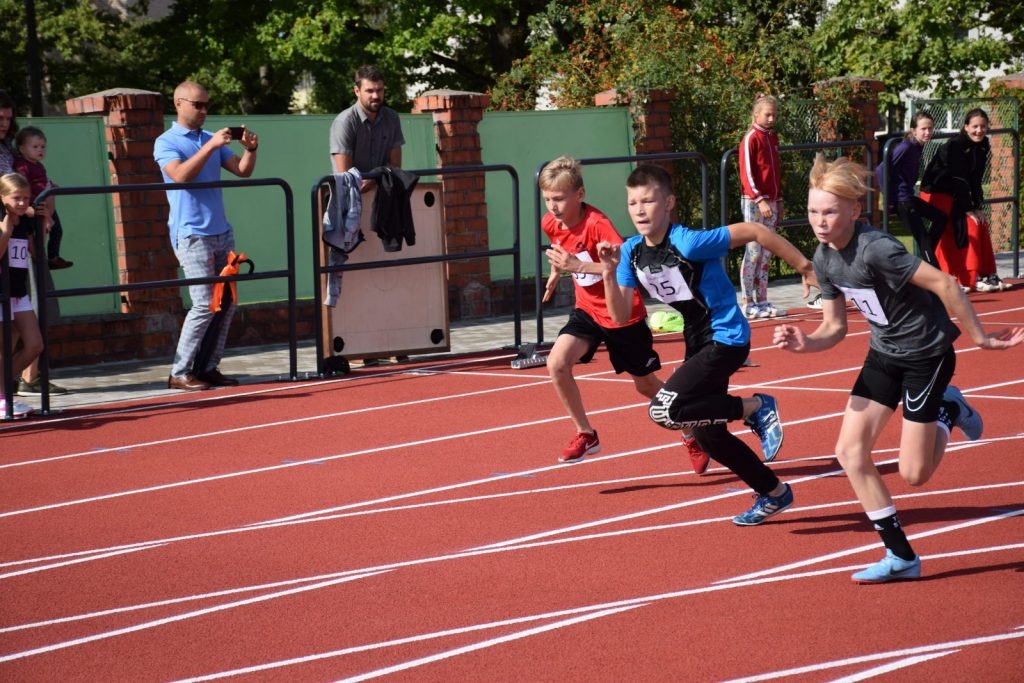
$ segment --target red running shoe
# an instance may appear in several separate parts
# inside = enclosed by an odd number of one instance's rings
[[[694,473],[701,475],[708,469],[710,460],[709,456],[693,436],[687,437],[683,435],[682,440],[683,445],[687,448]]]
[[[594,433],[579,432],[561,454],[557,461],[564,463],[575,463],[581,461],[587,455],[599,453],[601,449],[598,437],[595,429]]]

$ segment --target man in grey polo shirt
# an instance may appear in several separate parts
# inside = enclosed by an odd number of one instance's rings
[[[362,173],[384,165],[401,167],[402,146],[405,142],[398,113],[383,104],[385,91],[384,76],[376,66],[363,65],[355,73],[354,92],[357,101],[337,116],[330,127],[330,151],[334,172],[342,173],[354,167]],[[363,179],[361,188],[364,193],[374,187],[374,181]]]

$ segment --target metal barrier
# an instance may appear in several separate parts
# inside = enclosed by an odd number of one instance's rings
[[[319,203],[320,191],[333,176],[325,175],[316,181],[311,190],[312,239],[313,251],[314,328],[316,340],[317,375],[321,378],[326,377],[323,336],[323,275],[329,273],[383,268],[504,256],[513,256],[514,318],[514,343],[517,350],[521,343],[521,324],[522,314],[521,291],[521,261],[519,227],[519,180],[515,168],[509,165],[480,165],[476,166],[461,166],[430,169],[404,170],[419,177],[476,174],[497,171],[507,172],[511,178],[513,199],[513,246],[509,248],[388,260],[369,261],[351,264],[332,265],[321,265],[320,253],[322,238],[322,210]],[[367,171],[362,177],[372,179],[380,175]]]
[[[285,196],[287,269],[229,276],[151,281],[93,287],[47,290],[41,255],[34,262],[39,325],[42,335],[44,349],[40,358],[41,414],[49,414],[49,369],[47,343],[46,301],[51,298],[114,293],[139,290],[182,287],[195,284],[285,278],[288,286],[288,312],[290,379],[298,380],[297,366],[296,301],[294,237],[294,206],[291,188],[285,181],[275,178],[181,183],[150,183],[109,186],[61,187],[47,189],[38,196],[35,203],[39,205],[49,196],[66,195],[109,194],[135,192],[261,186],[275,185],[281,187]],[[6,378],[10,378],[11,343],[9,305],[9,283],[5,282],[3,301],[5,316],[3,326],[3,359]],[[40,229],[35,236],[35,248],[37,255],[45,254],[45,236]],[[5,419],[13,418],[13,402],[8,394],[10,381],[2,388],[7,404]]]
[[[581,166],[616,163],[636,163],[684,160],[691,159],[699,162],[701,173],[701,190],[703,227],[708,228],[709,163],[706,157],[698,152],[683,151],[629,156],[577,159]],[[537,247],[535,257],[535,304],[537,329],[536,336],[536,346],[542,346],[544,341],[542,294],[544,290],[543,277],[542,252],[547,249],[540,246],[544,236],[541,228],[542,202],[539,184],[539,175],[551,160],[539,165],[535,173],[534,184],[535,216],[535,235]]]
[[[988,135],[1010,135],[1013,146],[1013,167],[1012,171],[1013,187],[1009,196],[985,198],[983,204],[1011,203],[1011,250],[1013,254],[1013,278],[1020,277],[1020,180],[1019,176],[1020,158],[1020,144],[1018,130],[1002,128],[990,130]],[[901,141],[903,136],[885,141],[881,156],[882,171],[880,192],[882,199],[882,230],[889,232],[889,208],[892,203],[889,196],[890,149]],[[958,133],[938,133],[933,135],[933,140],[957,137]],[[917,246],[915,241],[915,251]]]

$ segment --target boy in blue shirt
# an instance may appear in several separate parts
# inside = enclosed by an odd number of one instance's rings
[[[670,175],[658,165],[641,164],[630,175],[626,183],[628,211],[638,233],[620,246],[604,242],[599,247],[607,304],[614,321],[629,319],[633,291],[638,287],[683,314],[686,360],[671,376],[648,406],[651,419],[667,429],[693,428],[695,436],[709,456],[733,472],[755,491],[755,503],[748,511],[733,518],[735,525],[748,526],[758,525],[792,505],[794,495],[743,441],[730,433],[727,423],[741,418],[760,438],[766,462],[773,461],[781,446],[783,433],[775,398],[761,393],[745,398],[728,395],[729,379],[743,364],[750,350],[750,327],[736,300],[735,290],[721,262],[730,249],[755,241],[779,256],[803,275],[805,297],[814,281],[811,262],[783,237],[756,223],[739,223],[708,230],[693,230],[670,222],[675,203]]]

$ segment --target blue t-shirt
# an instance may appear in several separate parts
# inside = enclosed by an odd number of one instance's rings
[[[232,229],[226,218],[221,188],[170,190],[166,192],[170,210],[168,222],[172,246],[176,246],[179,238],[193,235],[216,236]],[[212,136],[210,132],[190,130],[175,122],[171,127],[157,138],[154,144],[154,158],[160,168],[165,182],[174,182],[163,169],[167,164],[176,160],[183,162],[192,157]],[[220,181],[222,165],[235,154],[225,145],[209,158],[192,182]]]
[[[742,346],[750,343],[750,327],[737,302],[735,289],[724,268],[723,260],[730,248],[731,236],[727,226],[706,230],[693,230],[680,225],[672,225],[661,244],[654,247],[648,246],[641,235],[631,237],[621,246],[621,260],[617,269],[617,281],[622,286],[641,287],[651,296],[679,311],[684,319],[684,335],[689,356],[712,341],[731,346]]]

